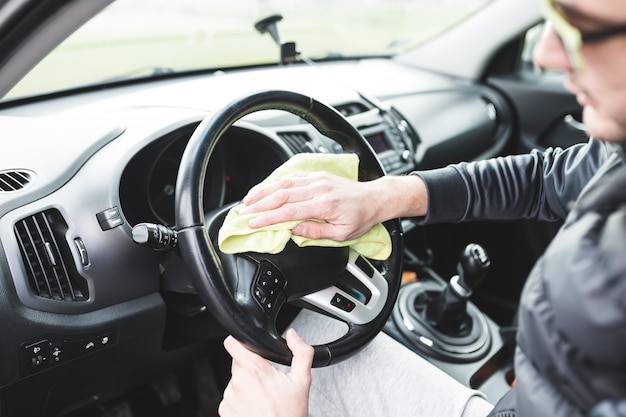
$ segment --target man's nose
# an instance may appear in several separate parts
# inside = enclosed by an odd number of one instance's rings
[[[551,23],[548,20],[544,25],[538,41],[534,48],[533,57],[535,64],[544,69],[561,69],[567,71],[572,70],[571,61],[561,39],[555,31]]]

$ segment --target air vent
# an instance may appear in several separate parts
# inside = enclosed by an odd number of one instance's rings
[[[12,192],[20,190],[24,188],[34,179],[34,175],[32,172],[23,170],[9,170],[5,171],[0,171],[0,193],[7,192]]]
[[[44,298],[62,301],[84,301],[88,299],[87,283],[84,278],[77,273],[71,260],[71,252],[64,237],[67,231],[67,225],[59,211],[54,209],[50,209],[21,220],[15,224],[14,229],[20,248],[31,288],[35,295]]]
[[[348,103],[340,105],[335,106],[335,109],[341,113],[345,117],[349,117],[358,114],[363,113],[369,110],[363,103],[355,102],[351,102],[353,103]]]
[[[280,132],[278,135],[283,139],[292,152],[296,153],[315,153],[315,148],[311,143],[311,139],[307,133],[303,132]]]

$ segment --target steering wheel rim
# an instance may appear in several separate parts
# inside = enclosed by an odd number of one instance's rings
[[[263,309],[251,302],[253,289],[256,288],[260,265],[274,267],[282,263],[277,272],[282,275],[281,268],[291,268],[284,259],[307,253],[307,258],[318,260],[321,255],[331,267],[345,258],[354,257],[348,248],[299,248],[288,244],[284,251],[286,255],[251,254],[227,255],[221,252],[216,243],[217,231],[229,207],[223,208],[206,219],[202,199],[202,190],[208,162],[220,138],[236,121],[251,113],[263,110],[284,110],[300,117],[314,126],[317,130],[341,144],[346,152],[356,153],[360,158],[359,180],[370,180],[384,175],[384,170],[371,147],[355,127],[336,110],[308,96],[289,91],[269,90],[250,94],[236,100],[203,120],[195,130],[184,152],[179,169],[176,186],[176,222],[180,252],[191,273],[194,284],[201,298],[230,333],[260,355],[277,363],[290,364],[292,355],[283,338],[270,325],[275,316],[262,317]],[[399,219],[394,219],[383,223],[391,235],[392,253],[385,263],[386,299],[381,301],[380,311],[374,319],[364,324],[348,322],[348,332],[338,340],[315,346],[313,367],[327,366],[345,359],[363,347],[380,332],[391,313],[400,287],[402,265],[402,229]],[[294,294],[281,296],[289,288],[288,284],[281,290],[280,304],[294,301]],[[309,262],[309,267],[314,267],[314,262]]]

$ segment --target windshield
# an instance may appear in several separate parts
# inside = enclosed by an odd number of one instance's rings
[[[34,68],[4,99],[12,99],[120,80],[206,69],[221,69],[277,63],[280,58],[279,48],[269,33],[260,33],[255,27],[256,22],[273,15],[283,17],[277,23],[281,42],[295,42],[297,51],[302,57],[315,60],[373,56],[391,56],[408,50],[451,27],[486,4],[489,0],[232,0],[227,1],[201,0],[118,0],[77,31]]]

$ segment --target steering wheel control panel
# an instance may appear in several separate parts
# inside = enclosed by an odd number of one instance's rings
[[[24,375],[31,374],[85,355],[108,347],[115,344],[117,340],[117,333],[115,329],[109,329],[95,334],[73,336],[69,337],[57,335],[50,335],[34,341],[23,343],[21,346],[21,364]]]
[[[254,280],[253,289],[253,294],[255,299],[261,306],[264,310],[266,314],[270,314],[277,298],[280,292],[285,287],[285,280],[278,272],[273,270],[267,263],[261,263],[258,269]]]

